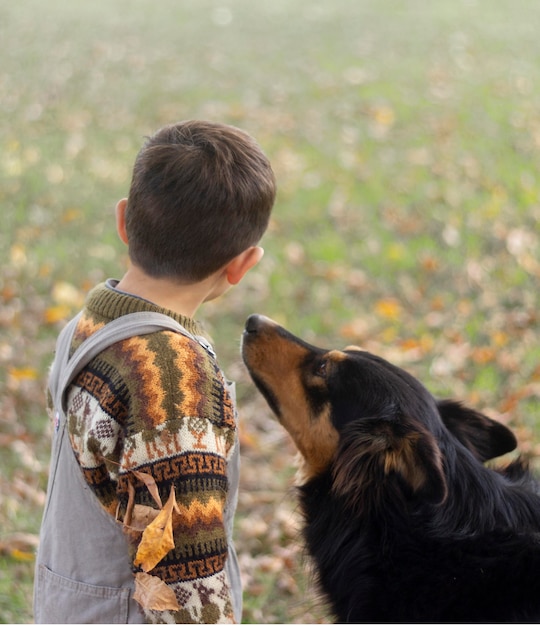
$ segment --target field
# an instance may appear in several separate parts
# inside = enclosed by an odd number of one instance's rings
[[[110,276],[119,277],[126,266],[126,251],[114,231],[114,203],[127,193],[133,160],[144,136],[166,123],[187,118],[206,118],[238,125],[256,136],[274,165],[280,191],[271,225],[263,241],[266,253],[261,265],[223,298],[201,308],[199,316],[214,339],[224,370],[238,382],[243,468],[236,537],[245,581],[245,623],[326,622],[329,618],[313,592],[307,564],[298,541],[298,520],[293,494],[294,448],[253,388],[239,359],[239,342],[244,320],[252,311],[266,314],[312,342],[333,348],[355,343],[394,361],[421,378],[435,395],[458,397],[515,428],[523,454],[540,455],[540,177],[540,4],[532,0],[360,1],[146,0],[83,1],[20,0],[0,3],[0,197],[3,216],[0,241],[0,622],[31,623],[33,555],[46,482],[50,435],[44,405],[46,373],[58,331],[82,303],[90,287]]]

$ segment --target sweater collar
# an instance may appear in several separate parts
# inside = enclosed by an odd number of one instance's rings
[[[117,280],[110,279],[93,288],[88,295],[85,305],[87,309],[104,318],[111,320],[130,313],[145,311],[159,312],[172,318],[178,322],[190,333],[196,335],[204,335],[201,326],[196,320],[176,313],[169,309],[163,308],[149,301],[139,297],[116,289]]]

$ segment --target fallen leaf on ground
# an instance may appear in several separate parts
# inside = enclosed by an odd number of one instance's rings
[[[8,536],[3,540],[0,541],[0,555],[5,555],[20,561],[32,561],[35,557],[35,553],[39,544],[39,538],[37,535],[26,533],[15,533]]]

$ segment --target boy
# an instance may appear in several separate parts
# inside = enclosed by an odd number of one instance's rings
[[[91,291],[73,337],[71,352],[100,327],[126,314],[141,311],[161,312],[178,321],[191,336],[168,330],[123,339],[102,351],[78,374],[66,392],[65,428],[68,453],[53,453],[50,484],[37,561],[34,604],[36,623],[82,622],[201,623],[241,621],[241,586],[231,535],[238,485],[238,446],[233,393],[207,345],[195,338],[202,333],[193,316],[201,304],[221,295],[261,259],[264,251],[257,245],[267,226],[275,197],[275,179],[269,162],[251,136],[233,127],[204,121],[188,121],[162,128],[144,144],[136,159],[128,198],[119,201],[116,208],[117,231],[128,247],[130,266],[120,282],[110,280]],[[179,609],[146,609],[133,599],[134,575],[142,570],[136,555],[140,538],[127,540],[121,530],[129,506],[136,504],[157,507],[146,484],[133,471],[152,476],[164,503],[173,487],[179,509],[174,522],[174,547],[148,572],[173,590]]]

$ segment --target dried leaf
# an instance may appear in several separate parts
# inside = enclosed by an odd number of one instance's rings
[[[124,519],[123,529],[128,538],[133,545],[138,545],[140,542],[142,534],[146,529],[155,519],[159,515],[160,511],[151,507],[143,505],[134,505],[131,515],[129,519],[129,525]]]
[[[146,529],[148,525],[152,523],[160,513],[160,511],[151,507],[143,505],[135,505],[133,509],[130,525],[130,528],[142,532]]]
[[[134,564],[141,567],[146,572],[152,570],[164,557],[168,552],[174,548],[173,529],[172,517],[173,511],[177,508],[173,486],[168,501],[156,517],[146,528],[143,533],[137,552]]]
[[[152,496],[158,505],[161,510],[163,507],[162,503],[156,483],[153,477],[149,474],[142,472],[134,470],[132,473],[145,484],[149,491]]]
[[[133,597],[144,609],[161,611],[168,610],[179,610],[180,608],[176,597],[174,591],[163,582],[160,578],[144,573],[138,572],[135,577],[135,592]]]
[[[132,522],[132,516],[133,510],[135,503],[135,489],[131,481],[128,481],[128,501],[124,518],[124,526],[130,526]]]

